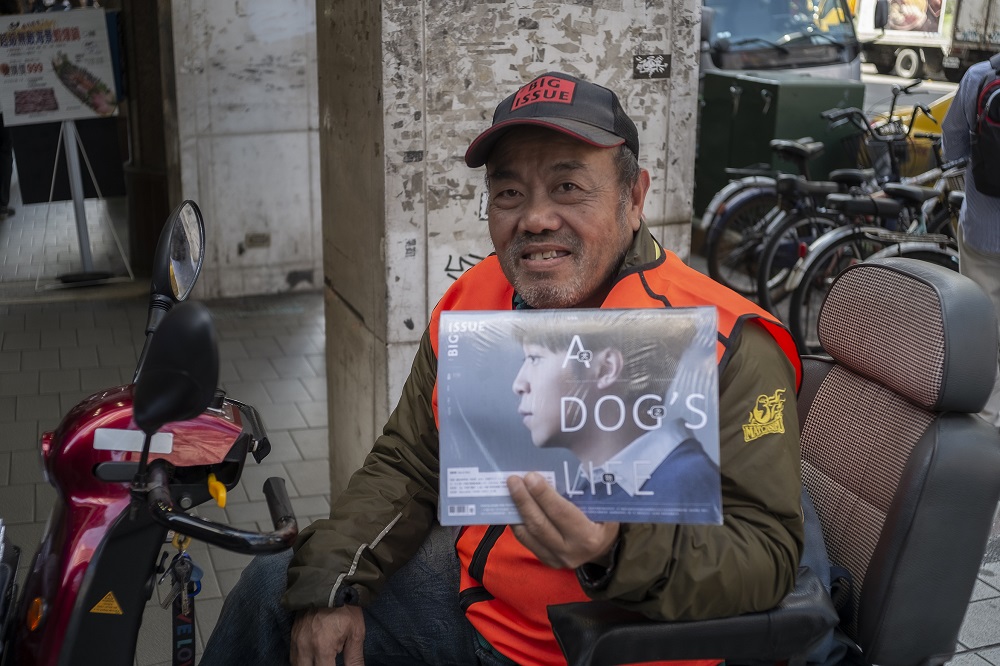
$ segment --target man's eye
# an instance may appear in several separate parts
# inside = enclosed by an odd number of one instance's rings
[[[558,192],[562,193],[566,193],[573,192],[579,189],[574,183],[561,183],[556,188]]]
[[[513,189],[505,189],[507,190],[502,190],[497,193],[496,198],[501,199],[507,199],[514,198],[518,196],[518,191]]]

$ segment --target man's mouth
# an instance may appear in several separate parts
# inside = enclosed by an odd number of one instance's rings
[[[568,251],[546,250],[548,251],[537,252],[533,252],[525,254],[524,257],[526,260],[533,261],[550,260],[569,255]]]

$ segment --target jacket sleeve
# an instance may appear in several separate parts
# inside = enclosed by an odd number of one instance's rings
[[[975,123],[976,90],[978,86],[974,80],[980,78],[970,69],[963,78],[941,125],[942,139],[942,152],[944,159],[949,161],[967,157],[971,154],[970,133]]]
[[[414,555],[435,522],[438,496],[438,434],[431,403],[436,377],[436,360],[426,330],[399,401],[361,469],[354,473],[345,489],[331,507],[331,518],[317,521],[301,532],[294,546],[294,555],[288,570],[288,586],[282,602],[288,610],[339,606],[344,604],[367,605],[375,598],[387,578]]]
[[[724,525],[623,524],[613,566],[604,576],[594,577],[589,566],[576,570],[583,588],[594,599],[608,599],[655,619],[674,620],[707,619],[772,608],[791,590],[802,550],[803,528],[800,498],[799,426],[796,408],[794,369],[777,344],[761,326],[747,322],[731,343],[736,346],[720,377],[720,447]],[[760,434],[761,429],[744,428],[755,412],[759,423],[758,399],[772,398],[772,406],[783,400],[777,413],[771,411],[769,434]]]

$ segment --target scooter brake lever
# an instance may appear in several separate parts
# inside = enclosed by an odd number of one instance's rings
[[[259,414],[255,408],[247,404],[231,398],[226,398],[230,403],[237,407],[243,417],[249,425],[254,442],[251,452],[256,462],[260,464],[263,460],[270,452],[271,448],[265,427]]]

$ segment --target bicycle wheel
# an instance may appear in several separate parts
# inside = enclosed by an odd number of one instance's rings
[[[774,188],[754,188],[741,193],[730,201],[724,212],[717,216],[707,234],[706,243],[707,272],[713,279],[747,297],[754,297],[756,292],[757,260],[764,231],[770,219],[768,214],[779,202]]]
[[[810,244],[826,232],[843,224],[838,216],[817,211],[802,213],[794,211],[782,213],[775,217],[766,231],[758,261],[757,290],[758,304],[774,314],[777,305],[789,295],[790,291],[786,286],[786,280],[793,266],[802,257]]]
[[[821,306],[835,278],[846,268],[865,259],[869,256],[891,244],[867,233],[860,232],[846,237],[812,256],[807,257],[801,280],[792,294],[789,306],[789,328],[801,353],[810,354],[823,352],[818,337],[816,325]]]

